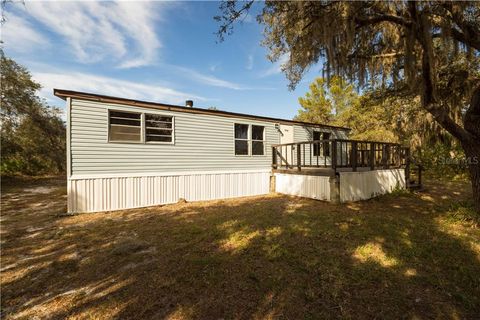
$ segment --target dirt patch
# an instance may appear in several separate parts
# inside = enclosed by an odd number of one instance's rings
[[[453,318],[474,319],[480,312],[480,229],[452,217],[453,204],[471,202],[468,183],[428,183],[425,192],[393,194],[357,203],[338,205],[307,199],[277,195],[218,201],[186,203],[105,213],[84,214],[65,217],[57,215],[65,205],[65,180],[47,180],[8,185],[2,192],[1,319],[80,319],[91,318],[194,319],[353,318],[357,319],[388,318]]]

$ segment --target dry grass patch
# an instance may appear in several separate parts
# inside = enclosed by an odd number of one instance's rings
[[[7,185],[2,191],[1,316],[6,319],[57,318],[77,319],[92,318],[240,319],[311,318],[458,318],[475,319],[480,312],[480,231],[454,203],[469,203],[469,186],[462,182],[430,184],[425,192],[414,194],[401,192],[368,201],[342,205],[279,195],[193,203],[63,217],[65,210],[65,190],[63,181],[46,179],[28,183]]]

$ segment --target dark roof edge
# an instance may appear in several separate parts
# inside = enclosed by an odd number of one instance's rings
[[[190,113],[207,114],[221,116],[234,117],[263,120],[273,122],[280,122],[325,128],[349,131],[352,129],[344,127],[313,123],[269,117],[252,115],[226,111],[216,110],[211,110],[200,108],[175,105],[153,102],[130,99],[97,94],[82,92],[60,89],[54,89],[54,95],[60,98],[64,99],[68,97],[93,101],[117,103],[140,107],[147,107],[158,109]]]

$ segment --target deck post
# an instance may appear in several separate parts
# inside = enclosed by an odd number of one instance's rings
[[[374,142],[371,142],[370,145],[370,166],[371,170],[374,170],[375,168],[375,147],[376,147]]]
[[[385,150],[386,160],[385,159],[386,167],[387,170],[390,166],[390,145],[388,144],[386,145],[385,146]]]
[[[406,185],[408,188],[410,181],[410,148],[406,147],[408,148],[405,148],[405,179]]]
[[[334,171],[336,172],[337,168],[338,157],[337,152],[338,151],[337,146],[338,144],[336,139],[332,141],[332,150],[331,165]]]
[[[297,144],[297,167],[298,171],[301,171],[301,144]]]
[[[351,157],[352,157],[351,161],[352,165],[352,171],[357,171],[357,143],[358,142],[354,141],[352,143],[352,152]]]
[[[272,166],[275,170],[277,167],[277,160],[276,147],[274,146],[272,146]]]
[[[386,154],[386,145],[384,144],[382,144],[382,166],[384,170],[386,167],[386,161],[387,163]]]
[[[419,164],[417,164],[418,170],[418,184],[421,189],[422,187],[422,173],[423,167]]]
[[[330,189],[330,202],[336,204],[340,203],[340,178],[337,174],[333,174],[329,179]]]

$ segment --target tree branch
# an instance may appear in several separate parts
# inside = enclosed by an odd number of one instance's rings
[[[366,26],[376,24],[382,22],[391,22],[405,27],[409,27],[413,24],[411,22],[402,17],[386,14],[376,14],[375,16],[363,18],[361,17],[355,17],[354,20],[357,24],[358,29],[364,26]]]
[[[431,70],[430,61],[426,49],[424,48],[422,56],[422,103],[424,107],[434,118],[441,126],[455,137],[461,141],[469,141],[473,139],[473,135],[457,124],[449,115],[448,111],[443,108],[435,99],[434,90],[433,77]]]
[[[456,40],[463,43],[468,46],[480,51],[480,33],[475,36],[472,37],[467,35],[460,31],[455,28],[451,28],[451,33],[453,37]]]

